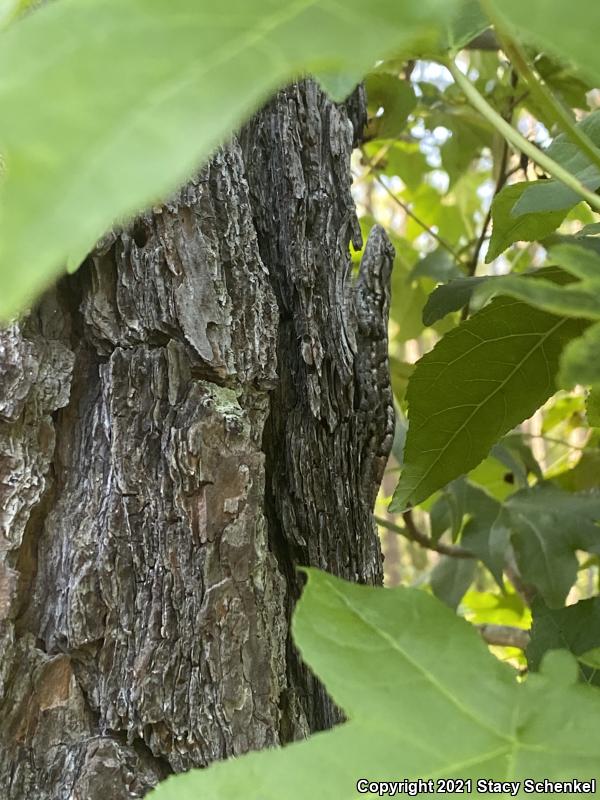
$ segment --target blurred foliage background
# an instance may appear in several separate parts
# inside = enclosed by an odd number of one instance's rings
[[[354,191],[365,239],[374,223],[384,225],[396,249],[389,328],[390,364],[397,415],[396,436],[376,510],[385,558],[385,584],[424,586],[475,624],[493,624],[530,629],[531,615],[525,589],[506,580],[503,588],[478,558],[464,557],[460,543],[465,526],[478,517],[477,504],[461,503],[451,485],[421,504],[398,515],[387,511],[402,465],[407,425],[406,387],[415,363],[447,332],[458,325],[468,312],[454,312],[428,327],[423,320],[423,309],[435,286],[462,277],[518,273],[543,264],[547,252],[542,242],[517,242],[486,264],[492,232],[492,201],[505,185],[544,177],[537,166],[513,150],[483,117],[473,110],[445,67],[429,61],[383,62],[365,79],[370,104],[367,140],[353,158]],[[587,420],[584,388],[576,387],[571,392],[559,391],[537,413],[497,444],[485,460],[461,480],[500,501],[543,479],[572,492],[598,487],[600,480],[600,437]],[[461,52],[460,65],[481,94],[530,141],[542,149],[553,137],[542,121],[543,114],[504,55],[496,49],[474,49]],[[535,58],[535,66],[553,92],[581,119],[600,105],[600,93],[559,63],[544,56]],[[566,597],[569,605],[598,593],[599,557],[581,553],[577,580]],[[595,216],[584,201],[569,212],[558,232],[572,235],[594,223]],[[498,655],[525,666],[521,649],[494,648]]]

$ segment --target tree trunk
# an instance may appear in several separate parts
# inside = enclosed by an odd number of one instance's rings
[[[294,739],[333,724],[340,715],[295,653],[288,636],[290,613],[303,584],[297,565],[314,565],[355,581],[380,582],[382,564],[371,511],[393,435],[393,411],[388,377],[386,327],[392,251],[380,228],[372,233],[357,281],[352,276],[348,245],[361,239],[350,193],[350,156],[354,134],[363,124],[361,93],[345,106],[335,106],[309,81],[284,91],[174,199],[101,242],[76,276],[63,280],[26,319],[0,334],[0,791],[7,800],[117,800],[140,797],[167,774]]]

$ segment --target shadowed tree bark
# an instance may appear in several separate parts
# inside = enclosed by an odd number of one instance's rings
[[[361,239],[350,192],[350,153],[364,119],[361,93],[344,106],[333,105],[311,81],[284,90],[175,197],[99,243],[80,271],[49,292],[28,317],[0,334],[0,794],[9,800],[118,800],[140,797],[166,775],[254,749],[285,743],[337,722],[339,714],[295,653],[288,636],[290,614],[303,582],[296,565],[314,565],[355,581],[379,583],[382,563],[371,511],[393,435],[393,410],[388,375],[386,330],[392,250],[381,229],[372,232],[357,279],[352,274],[348,245]]]

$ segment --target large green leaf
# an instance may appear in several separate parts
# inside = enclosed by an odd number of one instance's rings
[[[596,33],[600,27],[600,5],[594,0],[581,0],[571,3],[558,0],[491,0],[499,13],[514,26],[518,35],[578,65],[582,71],[596,81],[600,80],[600,52],[597,46]]]
[[[511,275],[491,278],[476,289],[475,297],[481,304],[496,294],[506,295],[522,300],[548,312],[560,315],[600,321],[600,255],[588,247],[570,244],[562,244],[551,248],[548,258],[579,280],[560,286],[557,282],[564,282],[566,278],[553,268],[547,268],[538,272],[533,280],[527,275]],[[579,383],[586,384],[600,383],[600,362],[597,357],[600,350],[600,325],[597,321],[581,337],[569,342],[561,356],[558,384],[568,389]],[[553,280],[543,279],[546,274]]]
[[[517,493],[506,500],[503,511],[503,517],[513,532],[512,541],[521,574],[526,583],[533,584],[539,591],[549,607],[561,607],[577,576],[578,563],[575,551],[580,550],[600,554],[600,528],[596,523],[600,518],[600,492],[593,492],[572,494],[550,484],[543,484]]]
[[[514,206],[520,199],[525,191],[530,190],[530,184],[524,182],[510,185],[503,188],[495,197],[492,204],[492,214],[493,224],[492,235],[486,259],[487,264],[499,256],[507,247],[518,241],[534,241],[544,238],[556,230],[566,216],[567,210],[553,211],[523,214],[516,216],[511,213]]]
[[[240,800],[263,800],[267,798],[339,800],[358,796],[357,780],[397,781],[403,779],[453,777],[500,780],[598,778],[600,694],[596,688],[572,684],[576,669],[558,670],[555,657],[523,683],[517,683],[514,671],[491,655],[475,630],[435,599],[416,589],[378,589],[346,583],[311,569],[307,587],[294,618],[294,635],[303,657],[350,720],[334,730],[279,750],[254,754],[168,779],[149,796],[156,800]]]
[[[583,331],[582,321],[557,317],[508,298],[498,298],[446,336],[419,361],[408,385],[409,428],[405,452],[405,465],[391,505],[394,510],[401,510],[409,503],[416,504],[480,462],[499,438],[532,414],[553,392],[559,357],[566,343]]]
[[[580,200],[579,194],[556,179],[531,182],[512,208],[512,216],[536,213],[566,211],[577,204]],[[547,150],[547,155],[563,166],[570,173],[589,189],[594,191],[600,187],[600,170],[564,133],[555,139]],[[600,147],[600,111],[596,111],[577,124],[596,145]]]
[[[342,4],[334,0],[226,0],[217,4],[203,0],[63,0],[51,3],[0,34],[0,147],[7,167],[0,187],[0,320],[15,313],[64,268],[70,255],[83,253],[114,221],[158,200],[177,187],[276,87],[305,72],[355,74],[367,71],[377,58],[430,33],[436,38],[455,4],[446,0],[428,0],[399,4],[393,0],[349,0]]]
[[[547,274],[555,279],[559,277],[552,269],[539,272],[536,280],[531,280],[529,276],[510,275],[492,278],[477,288],[475,297],[481,302],[497,294],[510,296],[524,301],[551,313],[600,321],[600,255],[588,247],[571,244],[561,244],[549,250],[549,259],[563,268],[578,280],[562,286],[553,281],[543,279],[540,275]],[[600,323],[596,322],[581,337],[569,342],[562,354],[558,384],[569,389],[577,384],[600,384]]]
[[[535,601],[532,608],[533,620],[530,642],[526,652],[529,668],[534,671],[539,670],[544,655],[547,651],[558,649],[567,649],[576,656],[581,656],[600,646],[600,598],[595,598],[581,601],[566,608],[550,609],[540,600]],[[589,669],[583,663],[580,667],[583,679],[596,685],[600,684],[600,671]]]

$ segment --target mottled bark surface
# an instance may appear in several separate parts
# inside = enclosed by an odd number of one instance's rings
[[[297,738],[338,719],[322,690],[301,664],[288,639],[289,614],[302,586],[296,565],[312,564],[357,581],[378,582],[382,564],[370,511],[391,442],[393,420],[386,359],[386,325],[391,251],[381,230],[372,235],[358,280],[352,276],[348,242],[360,238],[350,193],[351,114],[360,125],[360,99],[350,108],[336,108],[310,82],[283,92],[171,202],[144,215],[128,229],[105,238],[77,275],[53,290],[27,319],[0,334],[0,796],[13,800],[102,800],[140,797],[166,774]]]

